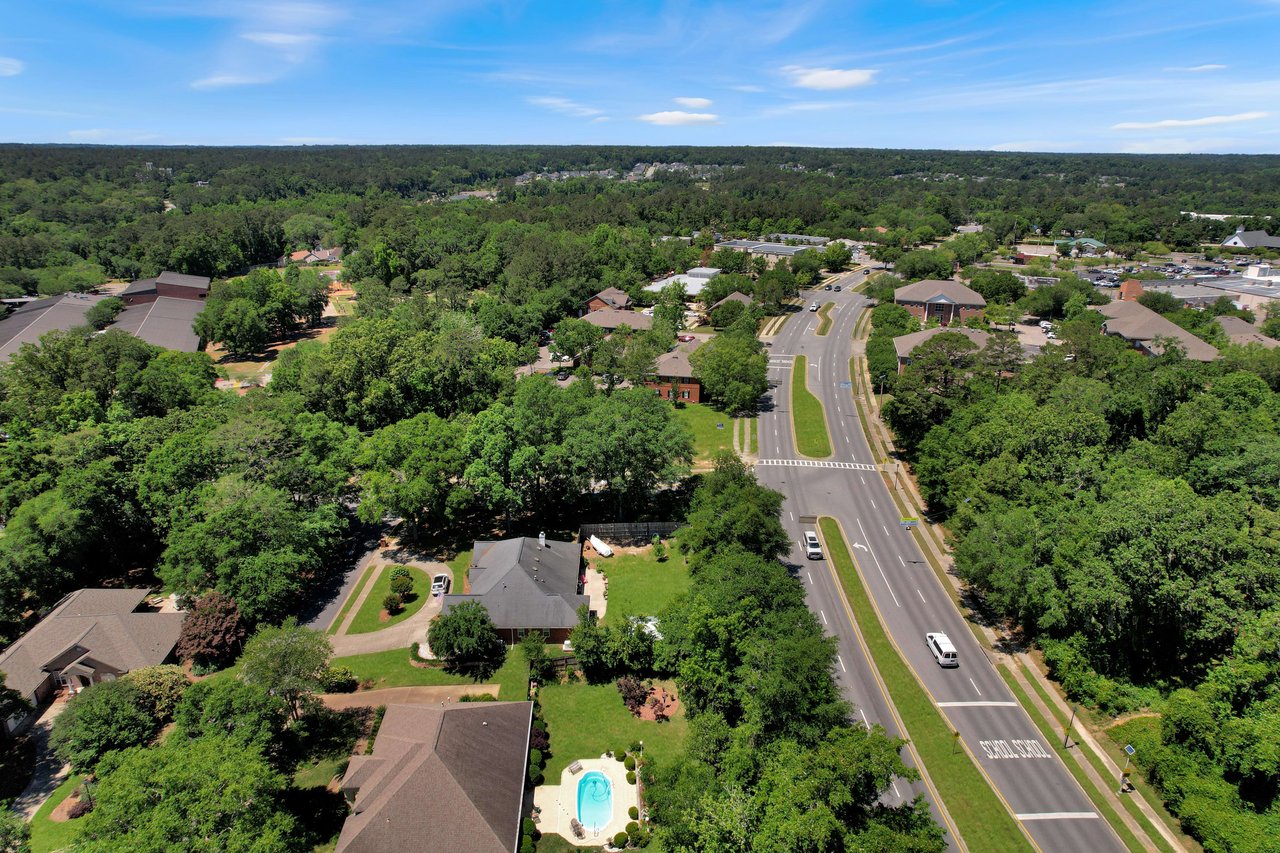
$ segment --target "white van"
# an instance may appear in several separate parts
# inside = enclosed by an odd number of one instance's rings
[[[812,560],[821,560],[824,558],[818,537],[814,531],[805,531],[803,535],[807,559]]]
[[[940,667],[959,667],[957,651],[945,633],[926,633],[926,643]]]

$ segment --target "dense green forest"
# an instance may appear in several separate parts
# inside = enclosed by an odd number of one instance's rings
[[[923,494],[956,534],[956,571],[980,590],[995,616],[1006,617],[1040,645],[1053,674],[1072,695],[1110,716],[1155,709],[1124,725],[1121,736],[1138,746],[1137,758],[1190,832],[1213,851],[1267,851],[1280,835],[1280,765],[1276,752],[1280,720],[1280,350],[1228,346],[1220,362],[1186,361],[1175,345],[1159,358],[1149,358],[1100,332],[1101,315],[1083,309],[1062,326],[1061,343],[1028,363],[1001,357],[997,335],[984,350],[958,334],[942,333],[918,348],[884,413],[916,471]],[[891,304],[874,309],[876,325],[897,334],[907,327],[905,311]]]

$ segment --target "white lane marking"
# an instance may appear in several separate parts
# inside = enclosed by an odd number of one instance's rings
[[[873,499],[871,502],[874,510],[875,507],[876,509],[876,505]]]
[[[901,796],[896,786],[896,782],[891,780],[891,785],[894,791],[895,796],[900,798]]]
[[[846,668],[841,656],[838,653],[837,658],[840,664],[842,671],[847,672],[847,668]]]
[[[982,695],[981,691],[976,684],[976,683],[971,676],[969,679],[974,688],[978,695]]]
[[[864,726],[868,729],[870,729],[870,725],[868,721],[864,711],[859,707],[859,712],[862,717],[864,722]]]
[[[901,565],[905,566],[905,562],[900,554],[898,555],[897,555]]]
[[[1099,815],[1095,812],[1047,812],[1045,813],[1019,813],[1015,814],[1016,819],[1023,821],[1048,820],[1098,819]]]
[[[882,529],[884,532],[886,536],[888,536],[888,532],[886,526],[882,524]]]
[[[795,518],[794,514],[793,512],[789,512],[790,519],[794,522]]]
[[[854,542],[852,546],[856,549],[860,549],[865,551],[869,551],[868,547],[862,543]]]
[[[820,610],[820,614],[823,620],[824,624],[824,625],[828,625],[828,621],[824,611]]]
[[[881,575],[886,587],[890,592],[896,606],[901,607],[900,603],[896,597],[896,595],[891,587],[875,553],[873,550],[868,549],[871,554],[879,572]],[[870,541],[863,527],[860,519],[856,519],[864,539],[868,542]]]
[[[1012,740],[982,740],[978,742],[980,747],[988,760],[1015,759],[1051,759],[1051,754],[1039,740],[1031,739],[1014,739]]]
[[[807,570],[806,569],[806,574],[808,578],[810,584],[813,584],[813,581],[811,573]]]
[[[865,478],[861,475],[859,475],[860,480],[864,486],[866,483]]]
[[[937,703],[938,707],[1017,707],[1018,703],[1014,701],[978,701],[959,701],[941,702]]]
[[[920,591],[918,587],[916,590],[919,597],[922,602],[927,604],[923,595],[921,591]]]

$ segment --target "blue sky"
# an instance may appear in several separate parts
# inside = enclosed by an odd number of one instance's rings
[[[360,0],[41,0],[7,4],[0,34],[0,141],[193,144],[451,143],[747,144],[1061,151],[1278,153],[1280,144],[1280,0],[1105,0],[996,2],[935,0],[647,2]]]

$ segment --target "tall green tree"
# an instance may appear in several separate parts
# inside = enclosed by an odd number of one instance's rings
[[[240,659],[240,674],[245,682],[270,691],[286,702],[292,719],[298,720],[309,701],[322,689],[322,676],[333,653],[332,646],[325,634],[301,626],[291,617],[279,627],[263,628],[249,640]]]

